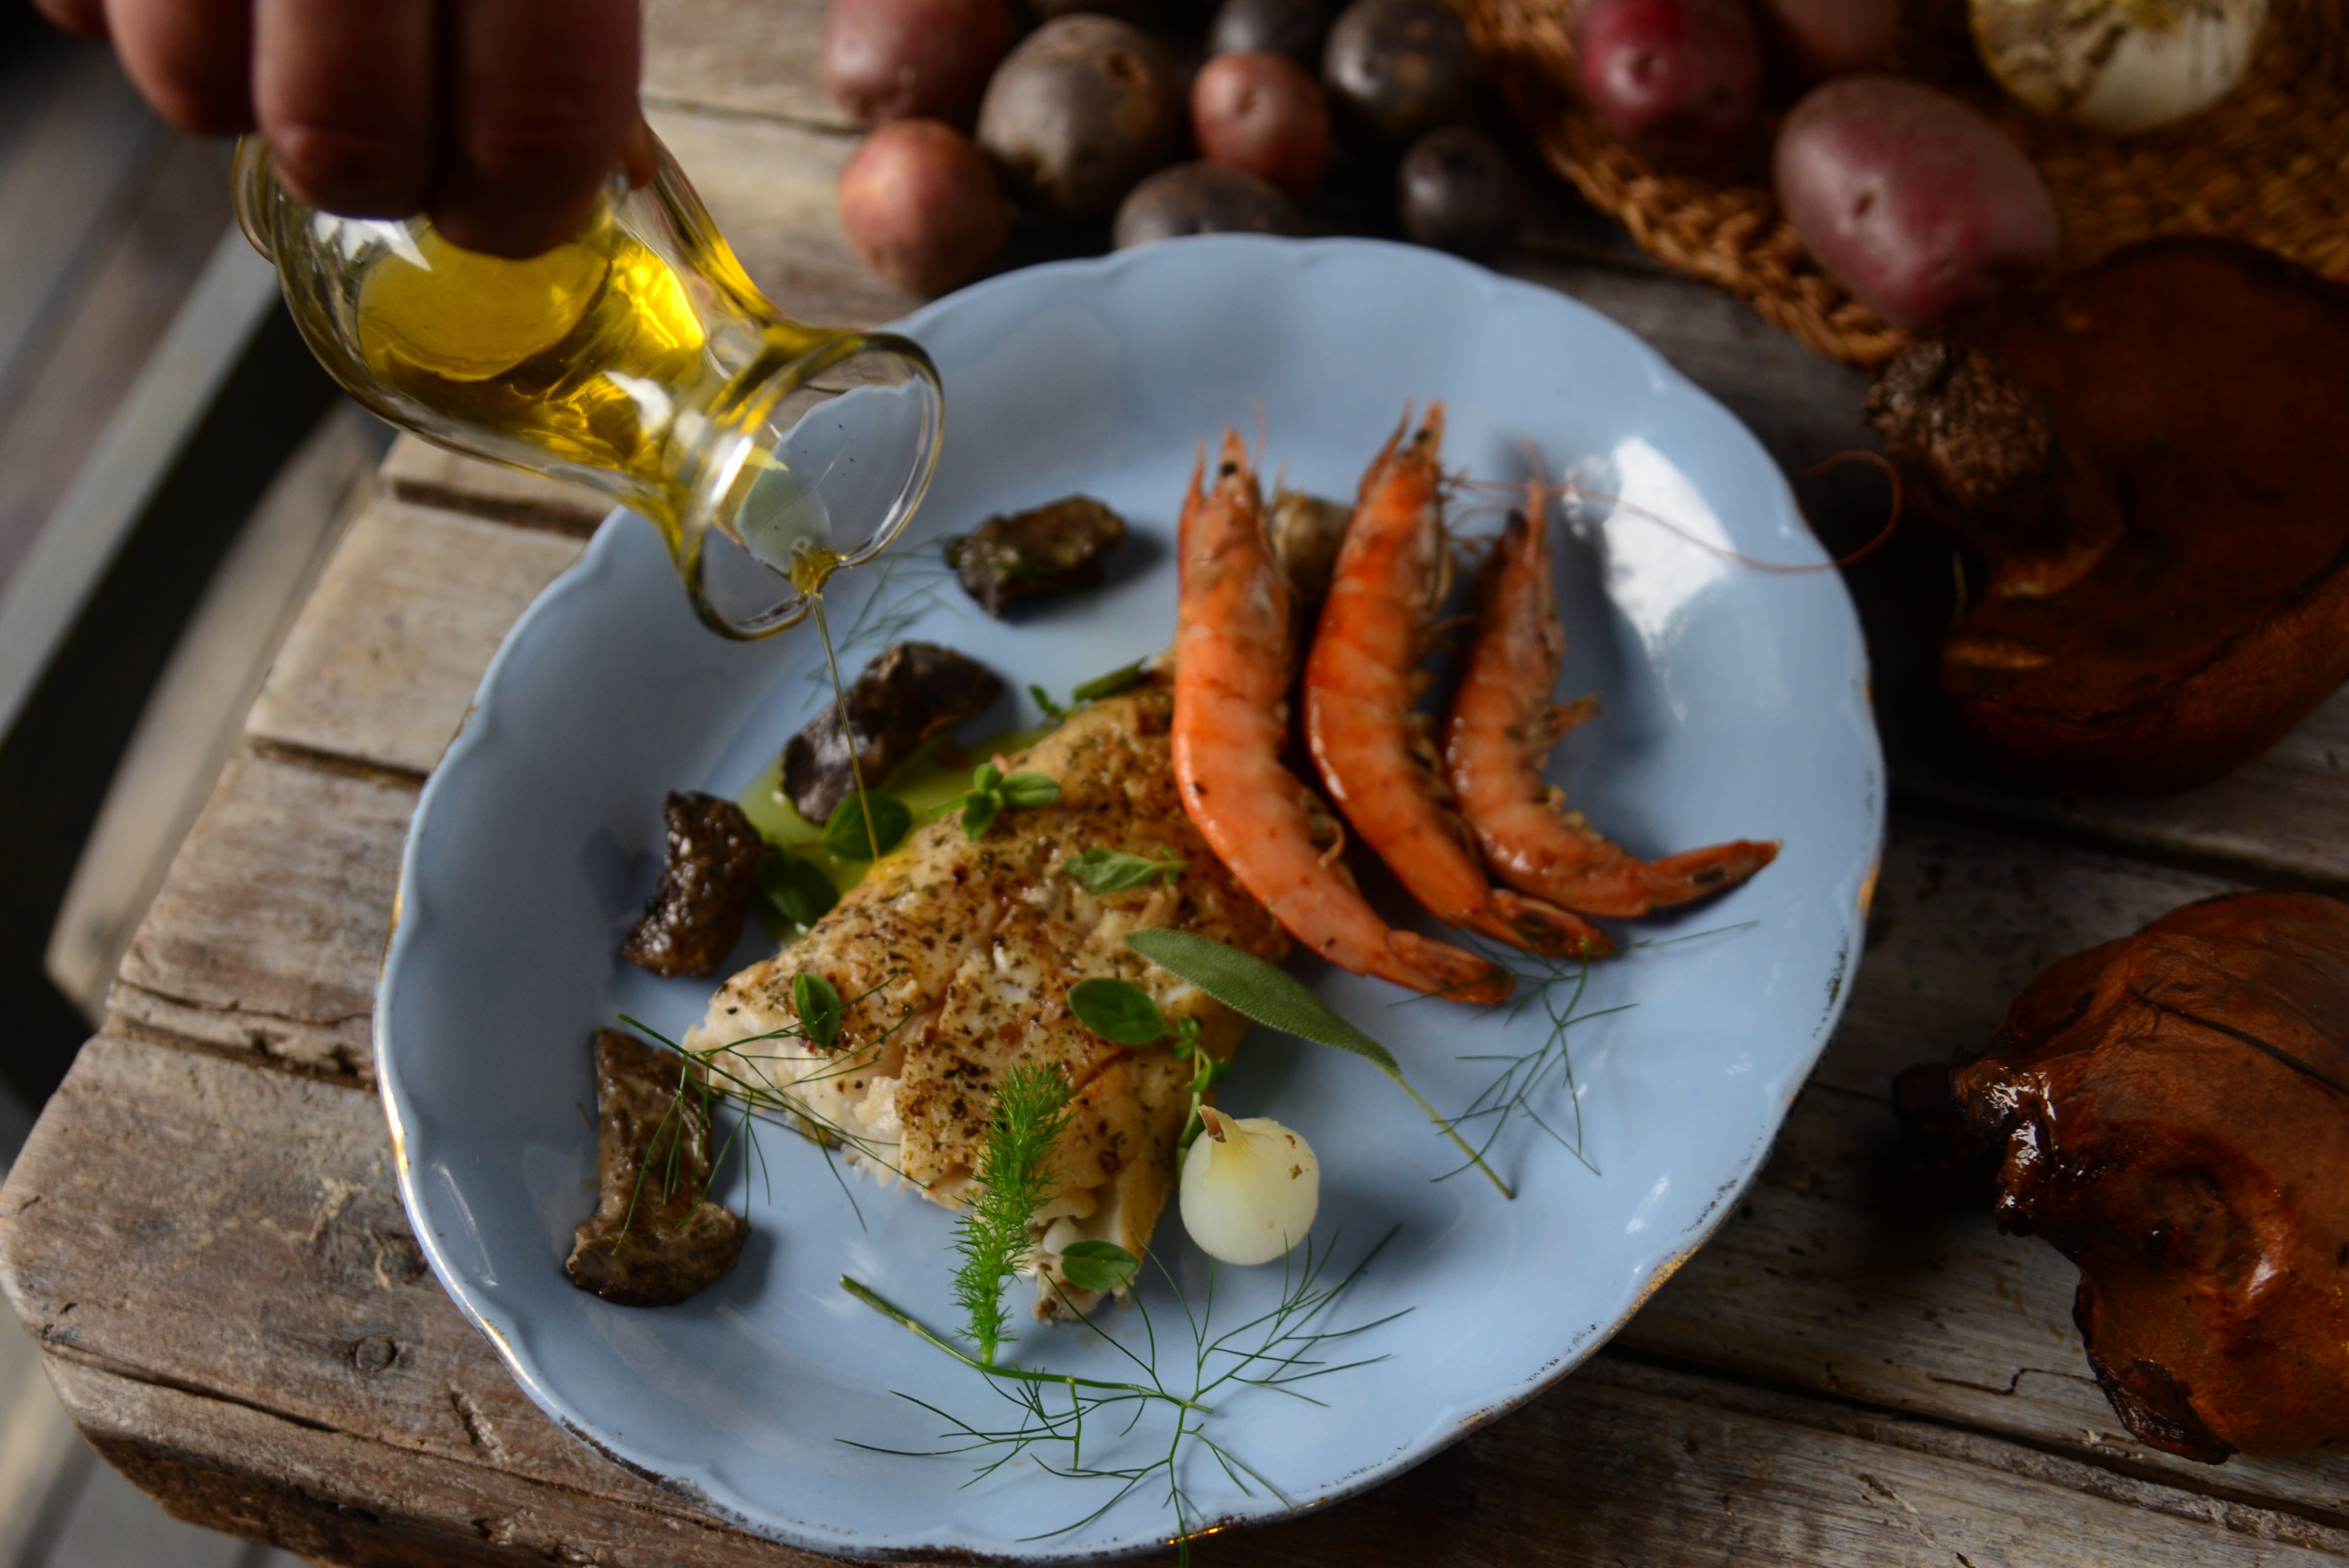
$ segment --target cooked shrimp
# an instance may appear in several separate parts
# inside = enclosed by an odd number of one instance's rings
[[[1448,922],[1512,945],[1548,954],[1595,957],[1612,951],[1605,934],[1568,911],[1491,883],[1477,858],[1475,841],[1447,803],[1425,717],[1413,711],[1426,677],[1418,668],[1438,608],[1449,589],[1449,560],[1442,524],[1436,456],[1444,420],[1439,402],[1405,446],[1400,426],[1365,475],[1306,666],[1305,715],[1308,744],[1330,794],[1356,831],[1422,903]]]
[[[1563,793],[1540,777],[1547,750],[1597,708],[1593,697],[1557,707],[1550,700],[1564,658],[1565,638],[1554,594],[1547,526],[1514,512],[1480,576],[1477,627],[1444,731],[1444,762],[1451,786],[1493,872],[1519,890],[1589,914],[1630,917],[1723,890],[1745,880],[1775,857],[1775,842],[1732,841],[1648,861],[1635,858],[1590,827],[1581,812],[1563,808]],[[1544,516],[1544,494],[1535,487],[1529,517]]]
[[[1504,999],[1512,983],[1497,967],[1459,948],[1387,926],[1364,901],[1339,858],[1336,826],[1309,789],[1279,760],[1288,738],[1287,688],[1290,668],[1290,590],[1269,549],[1258,487],[1241,438],[1227,430],[1213,485],[1203,490],[1204,449],[1179,521],[1180,580],[1172,745],[1174,769],[1185,810],[1226,868],[1300,942],[1336,965],[1426,992],[1480,1003]]]

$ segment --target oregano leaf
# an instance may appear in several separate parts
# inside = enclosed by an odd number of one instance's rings
[[[983,836],[994,821],[1000,809],[1000,799],[994,791],[973,793],[964,799],[961,821],[967,839],[974,841]]]
[[[843,861],[864,861],[873,859],[876,846],[879,853],[885,855],[903,840],[913,825],[912,811],[901,801],[891,796],[868,792],[862,795],[853,794],[840,801],[824,826],[822,841],[828,851]],[[865,813],[869,802],[872,827],[868,833]]]
[[[1116,695],[1133,686],[1144,678],[1144,669],[1147,660],[1138,660],[1077,686],[1071,692],[1071,705],[1080,705]]]
[[[792,1003],[802,1029],[815,1045],[827,1048],[833,1046],[841,1028],[844,1008],[839,992],[826,977],[809,970],[795,975],[792,984]]]
[[[1081,1025],[1102,1038],[1120,1045],[1141,1046],[1154,1042],[1172,1032],[1156,1002],[1140,987],[1122,979],[1098,976],[1081,980],[1070,988],[1069,1005]]]
[[[1061,1271],[1071,1285],[1083,1290],[1105,1294],[1126,1286],[1138,1270],[1141,1263],[1134,1255],[1115,1243],[1103,1240],[1081,1240],[1066,1245],[1060,1254]]]
[[[1155,860],[1133,853],[1096,846],[1083,851],[1064,861],[1061,871],[1091,892],[1101,894],[1126,891],[1144,885],[1160,873],[1179,872],[1188,863],[1181,859]]]
[[[1061,783],[1041,772],[1022,771],[1010,774],[1001,779],[999,791],[1006,805],[1020,808],[1037,808],[1049,805],[1059,799],[1061,790]]]

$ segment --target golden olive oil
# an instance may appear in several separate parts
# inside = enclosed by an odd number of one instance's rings
[[[533,259],[512,261],[464,251],[425,229],[409,248],[376,260],[359,284],[357,303],[358,345],[367,367],[388,386],[441,413],[521,441],[559,459],[623,471],[657,486],[665,480],[664,451],[678,390],[702,376],[705,332],[680,276],[664,259],[605,216],[575,240]]]

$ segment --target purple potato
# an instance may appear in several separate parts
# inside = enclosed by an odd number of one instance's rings
[[[1414,242],[1472,257],[1489,257],[1513,240],[1522,222],[1522,197],[1516,176],[1506,154],[1490,138],[1466,126],[1436,129],[1416,143],[1399,166],[1397,184],[1400,214],[1406,232]]]
[[[2056,211],[2044,183],[2022,150],[1983,116],[1945,94],[1904,78],[1864,75],[1840,77],[1814,90],[1797,105],[1782,128],[1775,154],[1775,181],[1780,202],[1812,255],[1863,303],[1897,325],[1927,328],[2040,274],[2054,261],[2060,240]]]
[[[1157,172],[1138,184],[1118,210],[1112,241],[1117,250],[1204,232],[1252,232],[1294,235],[1303,232],[1303,219],[1293,202],[1275,186],[1258,177],[1226,164],[1199,160],[1178,164]]]
[[[1721,166],[1745,142],[1757,125],[1764,70],[1760,41],[1744,0],[1587,0],[1575,23],[1580,89],[1595,114],[1618,139],[1659,167],[1702,171]]]
[[[1185,132],[1183,86],[1174,63],[1163,45],[1128,23],[1097,15],[1070,15],[1046,23],[1007,56],[989,84],[978,112],[978,144],[995,162],[1014,196],[1048,215],[1072,218],[1105,217],[1142,178],[1181,154]]]

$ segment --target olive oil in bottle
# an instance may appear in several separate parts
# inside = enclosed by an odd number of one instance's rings
[[[362,279],[357,295],[357,344],[367,366],[386,385],[432,408],[520,440],[562,460],[627,473],[657,486],[665,477],[663,448],[674,418],[678,389],[701,377],[705,333],[680,277],[664,259],[605,216],[574,240],[538,257],[516,262],[464,251],[426,228],[404,249],[379,256]]]

